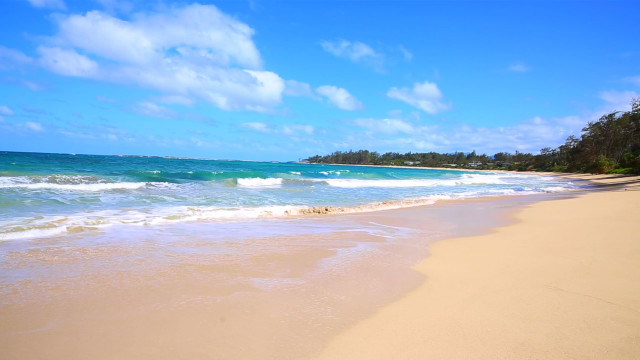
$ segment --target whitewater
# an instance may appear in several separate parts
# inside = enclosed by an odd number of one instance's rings
[[[269,218],[282,218],[318,214],[372,211],[433,204],[440,200],[477,198],[481,197],[524,195],[574,190],[583,186],[554,177],[523,173],[331,165],[191,159],[136,156],[109,156],[0,152],[0,241],[43,238],[100,231],[113,226],[134,226],[157,227],[179,223],[207,223],[214,224]]]

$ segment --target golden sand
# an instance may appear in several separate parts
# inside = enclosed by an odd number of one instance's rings
[[[400,300],[381,309],[373,316],[346,331],[331,342],[318,359],[631,359],[640,359],[640,189],[637,178],[595,176],[586,178],[597,181],[609,191],[593,192],[574,198],[536,203],[516,214],[517,224],[496,229],[492,234],[439,241],[431,247],[432,255],[414,268],[428,278],[423,284]],[[569,176],[578,179],[585,176]]]
[[[144,238],[128,239],[129,233],[117,234],[123,239],[82,246],[68,238],[44,240],[33,248],[6,252],[0,271],[19,277],[0,284],[0,359],[289,359],[374,359],[518,359],[523,358],[640,359],[640,195],[637,178],[588,177],[601,183],[605,191],[537,203],[523,210],[523,205],[536,201],[536,197],[442,202],[428,207],[310,218],[303,223],[332,228],[331,232],[249,239],[222,244],[207,238],[205,230],[169,243]],[[487,230],[487,226],[499,226],[494,233],[461,238]],[[409,267],[426,257],[429,250],[433,253],[413,269]],[[459,236],[430,244],[434,239]]]

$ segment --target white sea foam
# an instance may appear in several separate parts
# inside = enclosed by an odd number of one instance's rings
[[[452,187],[464,185],[506,185],[527,182],[537,182],[542,177],[535,175],[506,174],[490,173],[487,174],[463,174],[459,177],[446,179],[381,179],[377,180],[369,179],[314,179],[313,181],[325,183],[330,186],[344,188],[397,188],[428,187],[445,186]]]
[[[328,176],[332,174],[334,174],[340,176],[342,172],[351,172],[348,170],[331,170],[327,171],[320,171],[319,173],[323,174],[324,175]]]
[[[132,189],[141,187],[145,185],[144,183],[130,183],[126,182],[118,183],[103,182],[102,180],[95,177],[88,176],[66,175],[51,175],[49,176],[31,176],[9,177],[0,177],[0,189],[5,188],[17,188],[32,189],[36,190],[43,189],[87,191],[99,191],[115,189]]]
[[[424,187],[445,186],[468,185],[497,185],[506,183],[500,176],[492,175],[476,175],[464,174],[462,177],[454,179],[404,179],[382,180],[354,179],[320,179],[318,180],[326,183],[331,186],[345,188],[362,188],[367,187],[390,188]]]
[[[147,186],[160,188],[171,187],[176,185],[164,182],[109,182],[93,177],[59,175],[54,175],[43,177],[0,177],[0,189],[23,188],[21,189],[40,190],[75,191],[86,192],[94,192],[114,190],[133,190],[142,188]]]
[[[0,221],[0,240],[9,240],[43,238],[61,235],[68,233],[100,229],[116,225],[144,226],[159,225],[187,222],[207,222],[248,220],[269,217],[283,217],[300,214],[306,206],[273,206],[230,208],[223,208],[211,206],[170,206],[150,209],[135,210],[131,209],[121,210],[105,210],[80,213],[67,216],[48,216],[33,218],[23,218],[11,220]]]
[[[283,179],[281,178],[265,178],[267,179],[259,178],[237,178],[237,185],[245,187],[276,187],[282,185]]]
[[[23,188],[35,190],[48,189],[70,191],[88,191],[86,192],[112,190],[125,189],[129,190],[134,189],[138,189],[144,187],[147,183],[122,182],[124,183],[106,183],[84,184],[60,184],[42,183],[20,184],[1,184],[0,188]]]
[[[154,215],[145,221],[145,225],[166,224],[180,222],[211,221],[229,221],[255,219],[269,217],[284,217],[298,214],[307,207],[303,206],[283,206],[266,206],[252,207],[230,208],[223,208],[211,206],[188,206],[168,207],[154,211]]]
[[[67,232],[66,227],[57,227],[55,228],[43,228],[45,229],[37,228],[29,229],[21,231],[8,232],[4,232],[0,233],[0,241],[16,240],[25,239],[44,238],[56,236],[61,235]]]
[[[49,237],[92,229],[101,229],[115,225],[130,225],[145,226],[164,225],[187,222],[196,222],[241,221],[262,218],[272,218],[319,214],[357,213],[430,205],[442,200],[451,200],[495,196],[529,195],[544,192],[564,191],[568,189],[561,186],[544,186],[537,188],[527,188],[513,189],[509,188],[491,189],[483,188],[452,193],[441,193],[407,199],[376,202],[353,206],[295,206],[291,205],[271,206],[238,207],[234,208],[210,206],[167,206],[132,209],[91,211],[65,216],[48,216],[33,218],[8,219],[0,221],[0,240],[32,239]]]

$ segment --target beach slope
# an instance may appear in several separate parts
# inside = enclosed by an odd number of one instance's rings
[[[417,266],[416,270],[426,275],[426,281],[417,289],[336,337],[325,349],[319,359],[631,359],[640,359],[640,189],[637,182],[572,198],[537,203],[516,213],[516,224],[500,228],[487,235],[443,240],[432,245],[432,255]]]

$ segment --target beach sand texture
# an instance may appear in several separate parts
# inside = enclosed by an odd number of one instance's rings
[[[517,213],[517,224],[496,229],[494,233],[479,236],[444,240],[431,245],[432,255],[415,268],[428,278],[421,286],[400,300],[382,309],[374,316],[358,324],[333,340],[318,359],[640,359],[640,189],[637,178],[618,178],[606,176],[586,177],[606,187],[617,184],[622,188],[612,187],[607,191],[588,193],[575,198],[537,203]]]
[[[535,196],[445,202],[429,207],[308,218],[337,230],[322,234],[255,239],[242,243],[229,242],[223,252],[200,231],[172,244],[151,240],[100,242],[88,246],[51,239],[48,247],[9,252],[2,269],[8,274],[36,273],[38,279],[0,283],[0,360],[9,359],[377,359],[640,359],[640,190],[637,178],[568,176],[574,181],[593,180],[600,182],[603,190],[572,197],[565,195],[537,198],[552,200],[535,203]],[[117,234],[126,240],[137,232]],[[497,226],[494,232],[486,233],[486,226]],[[409,267],[424,258],[412,271]]]

